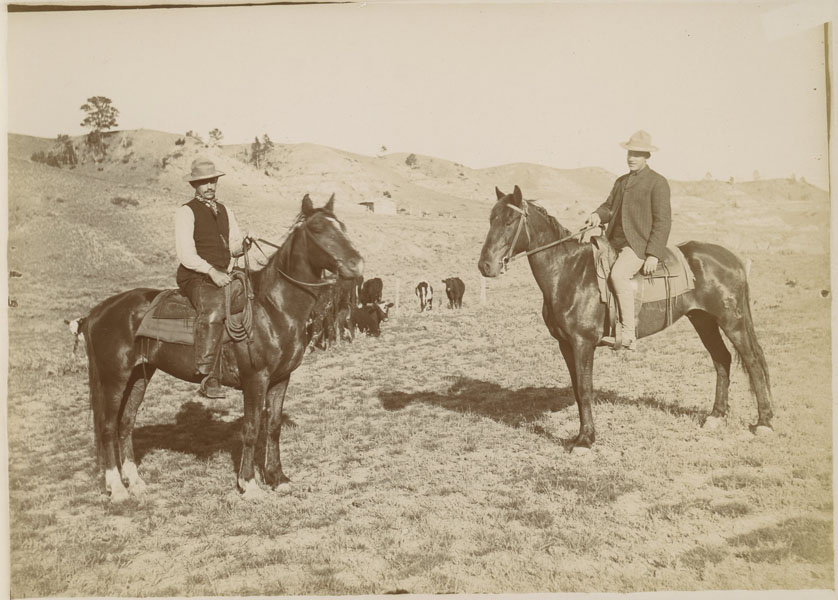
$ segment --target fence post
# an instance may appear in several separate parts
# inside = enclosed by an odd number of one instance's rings
[[[486,278],[482,275],[480,276],[481,286],[481,305],[485,305],[486,303]]]
[[[399,314],[400,300],[400,293],[401,281],[397,279],[396,286],[395,309],[395,311],[397,315]]]

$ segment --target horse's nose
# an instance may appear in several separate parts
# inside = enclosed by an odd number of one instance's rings
[[[364,260],[361,256],[348,259],[345,264],[350,269],[359,275],[363,275]]]
[[[480,272],[483,276],[486,276],[489,271],[490,267],[490,266],[489,262],[484,260],[485,261],[479,261],[478,264],[478,268]]]

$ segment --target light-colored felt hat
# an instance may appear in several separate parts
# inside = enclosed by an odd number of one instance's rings
[[[192,162],[190,174],[184,176],[184,180],[188,182],[198,181],[216,178],[226,174],[217,170],[213,162],[206,158],[202,157],[198,157]]]
[[[651,135],[647,132],[643,130],[636,131],[628,141],[619,145],[628,150],[651,152],[659,150],[659,149],[651,144]]]

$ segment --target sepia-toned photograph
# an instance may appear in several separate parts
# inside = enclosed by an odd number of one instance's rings
[[[829,1],[703,2],[357,2],[153,5],[136,3],[7,3],[7,362],[8,588],[10,598],[105,597],[545,595],[731,592],[749,597],[832,598],[835,591],[830,161],[834,8]]]

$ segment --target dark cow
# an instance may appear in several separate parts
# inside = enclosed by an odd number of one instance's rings
[[[377,277],[363,282],[360,290],[359,299],[360,304],[365,305],[373,303],[379,303],[382,301],[383,283],[380,278]]]
[[[446,293],[449,303],[449,309],[458,308],[462,308],[462,300],[465,289],[465,283],[458,277],[453,277],[442,280],[446,287]]]
[[[415,291],[420,303],[420,312],[428,311],[432,310],[433,289],[429,282],[425,281],[422,281],[416,286]]]
[[[376,337],[380,337],[380,322],[388,320],[388,312],[393,303],[371,303],[360,306],[352,307],[351,326],[358,329],[358,331],[363,332],[370,336]]]
[[[357,280],[347,279],[338,279],[336,283],[320,293],[307,324],[307,330],[309,338],[309,346],[325,350],[336,343],[338,339],[354,339],[354,329],[351,325],[351,310],[357,303],[357,292],[358,284]]]

